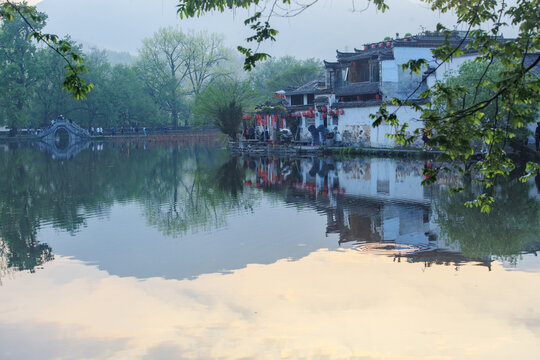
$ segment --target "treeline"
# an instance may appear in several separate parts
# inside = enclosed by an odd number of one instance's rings
[[[88,70],[84,77],[86,81],[93,84],[93,88],[85,100],[75,100],[62,87],[66,71],[66,61],[52,49],[29,39],[31,27],[20,17],[10,21],[1,21],[0,30],[0,124],[12,129],[44,127],[61,114],[85,127],[99,126],[107,128],[116,127],[164,126],[173,127],[212,123],[214,118],[204,116],[206,108],[215,103],[234,101],[232,93],[220,91],[225,87],[242,89],[240,105],[243,111],[270,100],[273,92],[284,88],[298,86],[322,75],[323,69],[322,63],[316,59],[298,60],[292,57],[273,59],[261,65],[250,73],[243,72],[241,61],[234,51],[226,48],[221,37],[214,34],[186,32],[170,27],[161,29],[143,41],[135,60],[120,65],[113,52],[94,49],[87,51],[67,38],[78,50]],[[38,30],[45,26],[45,22],[35,23],[31,25]]]

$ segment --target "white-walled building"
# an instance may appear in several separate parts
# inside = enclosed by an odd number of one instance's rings
[[[354,52],[337,52],[337,62],[325,62],[325,77],[311,82],[297,89],[285,92],[285,98],[289,105],[288,109],[294,117],[300,118],[299,132],[300,138],[306,140],[311,139],[310,126],[317,128],[324,126],[328,131],[338,133],[338,139],[347,145],[370,147],[394,147],[396,143],[386,135],[396,132],[392,126],[383,124],[376,128],[372,126],[373,121],[369,115],[376,114],[382,102],[395,98],[412,100],[420,104],[426,100],[420,98],[421,92],[436,82],[444,79],[445,74],[452,70],[457,70],[465,61],[473,59],[476,55],[475,51],[467,50],[466,54],[436,68],[436,61],[431,50],[443,44],[446,38],[439,34],[426,32],[424,34],[363,45],[363,49],[354,49]],[[398,108],[389,105],[387,109],[391,112],[395,111],[401,123],[407,122],[410,133],[423,126],[418,112],[409,107]],[[418,74],[411,74],[409,70],[403,70],[402,65],[413,59],[426,59],[428,63],[428,71]],[[455,31],[448,39],[451,45],[465,47],[470,41],[463,32]],[[422,146],[420,137],[414,145]]]

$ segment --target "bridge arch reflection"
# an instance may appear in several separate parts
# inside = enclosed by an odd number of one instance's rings
[[[51,153],[53,158],[60,160],[66,160],[71,158],[81,151],[89,146],[89,139],[90,135],[87,131],[71,121],[61,119],[58,120],[44,131],[38,135],[40,150]]]

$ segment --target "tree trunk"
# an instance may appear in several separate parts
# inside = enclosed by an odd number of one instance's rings
[[[173,107],[172,111],[171,112],[172,119],[174,127],[174,128],[178,128],[178,113],[176,107]]]

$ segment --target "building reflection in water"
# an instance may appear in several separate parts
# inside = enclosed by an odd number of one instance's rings
[[[451,176],[443,176],[433,185],[422,185],[424,167],[430,168],[434,165],[431,160],[419,161],[373,158],[346,160],[313,157],[300,159],[260,158],[244,158],[244,167],[254,170],[252,175],[244,182],[244,186],[255,186],[264,190],[282,192],[287,204],[297,206],[314,208],[317,212],[326,214],[327,220],[326,233],[339,235],[339,245],[347,243],[363,251],[378,252],[394,256],[396,261],[423,262],[427,268],[433,264],[453,265],[457,266],[466,262],[473,261],[490,269],[494,257],[488,249],[481,256],[467,257],[462,254],[459,241],[450,241],[441,237],[436,215],[432,206],[445,186],[457,179]],[[525,252],[536,252],[540,247],[538,243],[521,250]]]

